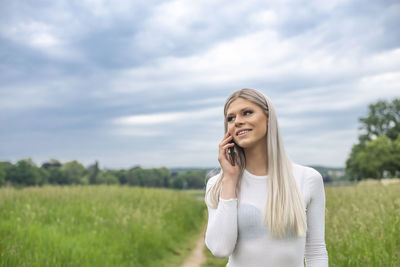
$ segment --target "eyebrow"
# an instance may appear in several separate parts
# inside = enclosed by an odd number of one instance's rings
[[[242,111],[246,109],[249,109],[249,107],[245,107],[240,110],[241,111]],[[226,116],[233,115],[233,113],[228,113],[230,114],[226,114],[228,115]]]

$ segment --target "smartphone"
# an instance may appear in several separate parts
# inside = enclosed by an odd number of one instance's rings
[[[232,165],[235,166],[235,157],[234,150],[234,146],[230,147],[229,148],[229,157]],[[228,142],[230,143],[235,143],[233,139],[230,141]]]

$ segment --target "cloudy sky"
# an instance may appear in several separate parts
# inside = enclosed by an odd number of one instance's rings
[[[246,87],[258,89],[271,98],[277,113],[287,153],[296,162],[306,165],[344,166],[347,157],[360,132],[358,118],[367,115],[368,105],[380,99],[389,100],[400,96],[400,5],[398,1],[375,0],[371,1],[338,0],[328,1],[226,1],[76,0],[0,1],[0,161],[8,160],[14,163],[19,159],[31,157],[38,165],[53,157],[63,162],[75,159],[86,165],[98,160],[101,168],[128,168],[138,164],[144,167],[217,167],[218,144],[223,136],[223,106],[226,99],[233,91]]]

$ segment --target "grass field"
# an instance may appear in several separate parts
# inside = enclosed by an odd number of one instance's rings
[[[179,266],[193,249],[193,245],[206,221],[203,190],[182,191],[129,187],[107,186],[55,187],[48,186],[41,188],[10,189],[0,188],[0,266]],[[383,186],[378,185],[326,187],[326,231],[325,235],[330,266],[400,266],[400,185]],[[226,266],[227,259],[216,259],[205,247],[204,251],[208,260],[203,266],[211,267]]]
[[[30,188],[20,189],[0,188],[0,266],[179,266],[190,252],[205,220],[205,207],[203,202],[197,200],[191,195],[176,190],[109,186],[55,187],[47,186],[42,188]]]
[[[365,266],[394,267],[400,266],[400,185],[384,186],[380,184],[376,185],[325,187],[326,197],[326,223],[325,236],[327,249],[329,256],[329,267],[352,267]],[[205,246],[204,252],[207,257],[207,263],[202,266],[207,267],[221,267],[226,265],[228,259],[220,259],[213,256]]]

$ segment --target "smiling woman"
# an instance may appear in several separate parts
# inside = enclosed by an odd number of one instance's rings
[[[304,266],[304,258],[308,266],[328,266],[328,255],[324,239],[325,225],[325,193],[321,174],[313,168],[297,164],[291,161],[285,152],[274,108],[270,99],[258,91],[246,88],[235,92],[227,99],[224,109],[224,123],[225,135],[219,145],[219,154],[218,158],[222,172],[210,178],[207,183],[205,200],[208,208],[208,221],[205,239],[206,246],[216,257],[229,257],[228,267],[263,266]]]

